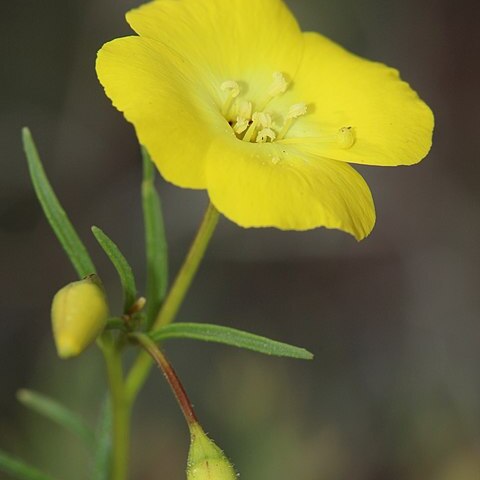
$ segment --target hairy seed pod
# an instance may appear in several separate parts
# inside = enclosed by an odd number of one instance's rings
[[[199,424],[195,423],[190,425],[191,439],[190,451],[189,452],[187,470],[187,480],[236,480],[237,476],[232,465],[222,451],[205,433]]]
[[[51,315],[54,338],[58,354],[62,358],[67,358],[77,356],[87,348],[96,338],[104,328],[109,315],[109,311],[106,296],[100,281],[96,275],[91,275],[82,280],[70,283],[57,292],[53,299],[51,311]]]

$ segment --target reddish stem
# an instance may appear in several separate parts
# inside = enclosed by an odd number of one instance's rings
[[[131,334],[131,337],[135,338],[146,351],[151,355],[164,375],[172,390],[175,396],[185,418],[188,424],[191,425],[198,423],[198,421],[192,405],[181,382],[172,366],[164,354],[150,338],[147,335],[135,333],[137,334]]]

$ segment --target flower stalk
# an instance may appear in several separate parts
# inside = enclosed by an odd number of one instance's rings
[[[167,297],[164,304],[156,318],[152,330],[157,330],[173,321],[182,303],[202,260],[214,232],[219,219],[219,213],[215,207],[210,203],[207,209],[195,239]]]
[[[219,213],[213,205],[209,204],[195,238],[181,268],[165,301],[156,318],[151,331],[155,331],[162,327],[167,325],[174,320],[204,256],[209,243],[212,237],[219,219]],[[139,355],[127,376],[125,386],[128,399],[130,403],[134,402],[137,395],[146,380],[152,364],[151,357],[142,351]]]
[[[185,418],[189,426],[191,426],[198,423],[193,407],[174,369],[162,351],[157,346],[147,335],[139,333],[133,333],[128,336],[137,342],[153,359],[161,370],[170,386]]]
[[[190,433],[191,440],[186,471],[188,480],[235,480],[237,476],[232,465],[221,449],[207,436],[197,418],[192,405],[181,382],[172,366],[164,354],[148,335],[140,333],[130,333],[129,338],[135,341],[151,356],[163,373],[172,390],[175,397],[186,420]]]

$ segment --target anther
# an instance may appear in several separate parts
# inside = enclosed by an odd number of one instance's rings
[[[263,112],[255,112],[252,117],[253,121],[257,122],[262,128],[271,128],[272,126],[272,118],[270,114]]]
[[[221,88],[222,91],[227,92],[234,98],[236,98],[240,93],[240,88],[238,83],[234,81],[230,80],[229,80],[222,83]]]
[[[263,128],[259,133],[256,139],[256,143],[266,143],[270,139],[271,143],[272,142],[276,139],[276,135],[274,131],[270,128]]]
[[[250,142],[259,124],[259,119],[257,114],[255,113],[252,118],[252,122],[249,127],[243,138],[243,141]]]
[[[290,107],[287,117],[287,119],[295,119],[306,114],[307,112],[307,105],[304,103],[298,103]]]
[[[289,83],[281,72],[274,72],[272,76],[273,76],[273,81],[268,89],[267,93],[267,97],[263,103],[259,104],[259,111],[264,110],[271,100],[281,95],[286,92],[289,86]]]
[[[299,103],[291,106],[287,115],[285,121],[284,125],[278,136],[278,140],[282,140],[286,135],[291,127],[295,119],[307,114],[308,109],[306,103]]]
[[[273,72],[273,82],[269,88],[268,94],[272,99],[286,92],[289,85],[283,74],[280,72]]]
[[[238,101],[237,102],[237,116],[248,120],[251,118],[252,114],[252,103],[248,101],[244,100],[240,100]]]
[[[351,148],[354,144],[356,140],[354,130],[350,127],[344,127],[340,129],[337,133],[336,140],[340,148],[347,149]]]
[[[252,114],[252,103],[244,100],[241,100],[236,102],[236,109],[237,113],[236,122],[233,128],[236,134],[240,134],[247,130],[249,125]]]
[[[240,134],[247,130],[248,127],[250,122],[248,119],[238,116],[237,119],[236,123],[233,127],[233,131],[234,130],[236,134]]]

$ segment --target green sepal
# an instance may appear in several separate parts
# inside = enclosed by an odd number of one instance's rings
[[[186,471],[187,475],[187,480],[236,480],[237,476],[232,465],[224,453],[205,433],[202,428],[198,423],[193,423],[190,427],[191,440]]]
[[[0,450],[0,470],[10,475],[14,478],[20,480],[54,480],[53,477],[49,476],[30,466],[22,460],[16,458]]]
[[[100,228],[93,226],[92,228],[92,232],[98,242],[114,266],[119,276],[123,291],[124,299],[124,313],[127,313],[136,301],[137,293],[135,278],[131,267],[126,259],[117,246]]]
[[[147,324],[147,329],[149,329],[153,323],[161,305],[166,293],[168,282],[168,260],[167,243],[160,198],[154,184],[155,176],[155,169],[150,157],[145,147],[142,146],[143,170],[142,193],[142,202],[145,232],[147,275],[147,283],[146,294],[147,302],[146,306]]]
[[[284,357],[309,360],[313,359],[313,354],[303,348],[294,346],[250,333],[228,327],[218,325],[197,323],[175,323],[164,327],[154,332],[150,333],[150,338],[156,342],[174,338],[183,338],[220,343],[240,348],[251,350],[263,354]]]
[[[26,389],[22,389],[17,392],[17,398],[20,403],[64,428],[74,434],[83,441],[88,448],[93,448],[95,436],[93,432],[81,417],[57,401],[50,398],[42,394]]]
[[[80,239],[54,192],[47,177],[29,128],[23,128],[22,132],[23,144],[28,163],[29,170],[32,182],[38,199],[46,217],[57,238],[67,254],[73,266],[80,278],[83,278],[91,274],[96,272],[94,265],[88,253],[86,248]]]

